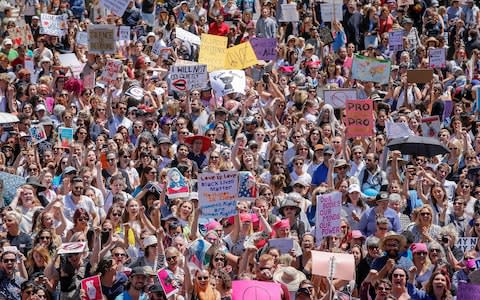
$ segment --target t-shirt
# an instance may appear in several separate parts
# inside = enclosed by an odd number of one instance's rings
[[[79,203],[75,204],[72,199],[71,192],[64,197],[64,214],[67,219],[73,222],[73,216],[76,210],[76,209],[81,208],[85,209],[89,214],[93,218],[93,214],[97,214],[96,208],[94,202],[89,197],[85,196],[82,195]]]

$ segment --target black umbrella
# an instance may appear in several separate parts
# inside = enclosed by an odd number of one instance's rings
[[[430,157],[440,154],[444,154],[450,152],[448,148],[443,145],[439,140],[432,138],[428,137],[416,136],[410,136],[408,137],[392,139],[387,145],[387,146],[391,151],[398,150],[405,154]]]

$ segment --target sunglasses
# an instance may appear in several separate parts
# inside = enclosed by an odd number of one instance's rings
[[[125,257],[128,256],[124,253],[114,253],[113,255],[116,257]]]
[[[172,261],[176,259],[178,257],[176,256],[169,256],[171,257],[166,257],[167,261]]]
[[[198,276],[197,279],[201,281],[204,281],[209,279],[209,276]]]

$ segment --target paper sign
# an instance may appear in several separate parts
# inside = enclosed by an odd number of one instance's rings
[[[445,100],[444,103],[444,107],[443,120],[444,120],[449,117],[450,117],[453,110],[453,102],[450,100]]]
[[[299,14],[297,9],[297,5],[296,3],[293,3],[289,4],[281,4],[281,14],[282,18],[281,18],[280,22],[298,22],[299,20]]]
[[[228,48],[226,52],[225,65],[225,69],[239,70],[248,68],[257,64],[257,59],[254,51],[249,42],[245,42],[235,46]]]
[[[33,125],[29,128],[29,132],[31,137],[32,144],[35,145],[41,142],[46,140],[47,138],[44,128],[42,124],[37,124],[39,125]]]
[[[245,280],[236,280],[232,282],[232,300],[273,300],[282,299],[282,289],[279,283],[269,282],[265,281]]]
[[[58,129],[59,139],[61,147],[65,148],[69,148],[73,142],[73,128],[59,127]]]
[[[189,194],[189,188],[188,183],[185,179],[184,177],[177,168],[170,168],[167,174],[167,191],[166,193],[170,199],[173,199],[183,197],[187,197]]]
[[[391,62],[388,60],[382,60],[359,55],[355,55],[353,59],[352,68],[352,78],[363,81],[369,81],[384,84],[388,83],[390,76]]]
[[[80,74],[83,70],[85,64],[80,62],[76,56],[75,53],[69,53],[65,54],[60,54],[59,57],[60,64],[61,66],[71,68],[74,76],[78,78]]]
[[[171,66],[170,71],[170,85],[172,90],[177,91],[190,91],[194,89],[201,89],[207,86],[208,82],[207,65],[203,64],[193,64],[189,65],[175,65]]]
[[[372,136],[374,127],[373,112],[373,102],[370,98],[366,100],[346,100],[346,126],[348,129],[347,133],[347,137],[361,137]]]
[[[334,41],[332,33],[329,27],[321,27],[319,28],[318,29],[319,37],[324,44],[327,45],[331,44]]]
[[[470,250],[475,249],[477,242],[478,237],[459,237],[455,246],[462,250],[463,253]]]
[[[247,171],[240,171],[238,174],[238,200],[245,200],[254,201],[257,196],[257,190],[255,177],[251,172]]]
[[[429,49],[428,51],[429,55],[429,67],[434,68],[444,68],[446,65],[446,53],[445,48],[437,48],[433,49]]]
[[[102,290],[101,286],[100,275],[90,277],[86,278],[81,281],[81,286],[84,291],[85,291],[85,296],[81,299],[84,300],[103,300]]]
[[[16,21],[20,24],[12,28],[7,29],[8,33],[8,37],[12,40],[14,48],[15,48],[21,45],[30,45],[34,44],[34,41],[30,26],[27,24],[25,24],[24,20],[20,20],[22,21]]]
[[[335,20],[338,21],[342,21],[343,19],[343,12],[342,5],[343,7],[343,2],[339,1],[331,0],[331,3],[322,3],[320,4],[321,10],[321,17],[323,22],[331,22]]]
[[[191,262],[197,266],[198,268],[202,269],[204,264],[207,252],[210,248],[213,245],[203,239],[198,239],[194,241],[187,247],[188,251],[187,262]]]
[[[80,253],[84,251],[86,246],[86,242],[71,242],[67,243],[63,243],[59,248],[57,253],[60,254],[67,254]]]
[[[178,280],[173,273],[169,270],[165,268],[158,271],[157,274],[159,281],[167,298],[168,298],[172,295],[178,292],[178,287],[180,286]]]
[[[138,86],[131,86],[130,89],[129,87],[125,93],[125,95],[130,96],[136,99],[137,100],[141,100],[143,97],[145,92],[144,89]]]
[[[102,54],[111,54],[115,53],[115,47],[116,25],[88,25],[89,47],[89,53]]]
[[[92,89],[94,88],[96,83],[95,82],[95,73],[94,72],[84,75],[83,80],[85,90],[86,89]]]
[[[470,300],[477,299],[480,294],[480,285],[475,284],[471,284],[463,282],[460,281],[458,284],[456,300]]]
[[[413,70],[407,70],[407,82],[410,83],[430,83],[433,78],[433,70],[431,69],[417,69]]]
[[[226,37],[207,34],[201,34],[201,42],[198,62],[202,64],[207,64],[208,72],[224,69],[227,47],[228,38]]]
[[[397,0],[397,4],[400,8],[400,6],[405,6],[412,5],[414,4],[414,0]]]
[[[407,123],[403,122],[400,122],[396,123],[387,121],[386,123],[385,121],[385,127],[387,135],[387,138],[390,139],[406,137],[410,136],[414,134],[409,127]]]
[[[333,108],[345,108],[345,106],[346,100],[350,99],[357,99],[357,90],[355,89],[334,89],[332,90],[323,90],[324,97],[323,97],[326,104],[329,104],[333,106]]]
[[[199,36],[192,33],[179,27],[176,27],[175,34],[176,32],[176,38],[180,39],[181,40],[186,41],[192,44],[199,45],[201,44],[201,40]]]
[[[438,137],[438,134],[440,130],[441,124],[439,116],[434,116],[432,117],[426,117],[421,119],[422,136],[431,137],[435,138]]]
[[[315,233],[317,242],[321,242],[322,239],[329,236],[335,236],[340,233],[340,229],[341,211],[342,206],[341,202],[342,196],[341,192],[334,192],[326,194],[321,194],[317,196],[317,204],[315,220]]]
[[[128,26],[119,26],[118,29],[118,41],[124,41],[126,42],[130,41],[130,27]]]
[[[100,0],[100,5],[105,8],[109,10],[114,14],[120,17],[122,17],[130,1],[128,0]]]
[[[275,38],[251,38],[250,42],[255,53],[257,59],[260,60],[275,60],[277,56],[276,48],[277,46],[277,42]]]
[[[3,198],[4,206],[8,206],[11,202],[15,196],[16,192],[18,188],[26,183],[26,178],[21,176],[19,176],[4,172],[0,172],[0,180],[3,184],[3,192],[2,194]]]
[[[348,280],[355,280],[355,263],[354,256],[350,254],[327,252],[313,250],[311,251],[312,259],[312,274],[317,275],[329,277],[329,272],[332,268],[331,267],[332,263],[334,264],[333,271],[333,278],[337,279]]]
[[[54,15],[46,14],[42,13],[40,16],[41,24],[40,34],[44,34],[54,36],[61,37],[65,35],[67,28],[67,20],[68,18],[67,14],[58,15]]]
[[[82,31],[78,31],[76,35],[76,43],[79,45],[88,46],[88,32]]]
[[[403,50],[403,42],[404,32],[403,30],[399,30],[397,31],[393,31],[388,33],[389,37],[389,50],[392,51],[399,51]]]
[[[268,240],[269,248],[277,248],[280,252],[282,254],[287,254],[292,250],[294,246],[293,239],[291,238],[276,238]]]
[[[112,85],[117,79],[119,74],[120,75],[121,74],[122,66],[123,65],[121,60],[112,59],[108,59],[106,64],[103,70],[100,80],[102,82],[106,84],[104,85]]]
[[[236,214],[236,202],[238,195],[238,183],[237,172],[231,171],[232,172],[209,173],[203,173],[199,174],[198,183],[199,204],[202,212],[202,216],[206,218],[217,218],[228,217]]]
[[[221,70],[219,71],[215,71],[210,73],[209,75],[211,86],[214,91],[216,96],[222,96],[227,95],[231,93],[237,93],[244,94],[246,86],[245,72],[241,70]]]

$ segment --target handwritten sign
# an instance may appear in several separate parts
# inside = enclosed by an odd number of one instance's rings
[[[198,62],[202,64],[207,64],[208,72],[224,69],[227,47],[228,38],[226,37],[207,34],[201,34],[201,42]]]
[[[42,142],[43,140],[44,142],[47,138],[45,131],[45,130],[42,124],[37,124],[39,125],[33,125],[29,128],[29,132],[31,137],[32,144],[35,145]]]
[[[237,93],[244,94],[246,86],[245,72],[240,70],[221,70],[209,73],[210,82],[216,96],[222,96],[227,95],[233,93]]]
[[[65,148],[69,148],[73,142],[73,128],[61,127],[60,128],[59,126],[58,131],[59,140],[61,147]]]
[[[325,103],[329,104],[333,106],[333,108],[344,108],[345,106],[346,100],[350,99],[357,99],[357,90],[355,89],[333,89],[331,90],[323,90]]]
[[[388,83],[390,76],[391,63],[390,60],[385,60],[377,59],[359,55],[355,55],[353,59],[352,66],[352,78],[363,81],[369,81],[384,84]]]
[[[232,300],[254,300],[265,299],[263,300],[272,299],[282,299],[282,290],[281,285],[277,283],[264,281],[246,280],[236,280],[232,282]]]
[[[328,3],[322,3],[320,4],[321,8],[321,17],[323,22],[343,21],[343,12],[342,5],[343,7],[343,2],[338,1],[330,0],[332,2]]]
[[[312,274],[329,277],[329,275],[336,279],[351,280],[355,280],[355,263],[354,256],[350,254],[327,252],[313,250],[311,251],[312,259]]]
[[[459,300],[468,300],[477,299],[480,294],[480,285],[461,282],[459,282],[457,290],[457,295],[456,299]]]
[[[366,100],[346,100],[346,125],[348,129],[347,133],[347,137],[362,137],[371,136],[373,133],[374,124],[373,115],[373,102],[370,98]]]
[[[317,200],[315,233],[317,241],[321,241],[325,237],[334,236],[340,233],[340,229],[341,209],[342,206],[341,201],[342,196],[341,192],[335,192],[327,194],[322,194],[317,196]]]
[[[170,85],[172,90],[177,91],[183,91],[196,89],[200,89],[206,87],[208,82],[207,65],[203,64],[193,64],[189,65],[175,65],[171,66],[170,71]]]
[[[272,60],[276,59],[277,55],[276,50],[277,42],[275,38],[252,38],[250,41],[256,56],[258,60]]]
[[[257,64],[257,58],[253,49],[249,42],[245,42],[235,46],[231,47],[226,50],[225,69],[239,70],[247,68]]]
[[[114,14],[120,17],[123,16],[124,13],[130,1],[128,0],[100,0],[100,5],[105,8],[109,10]]]
[[[86,242],[69,242],[67,243],[63,243],[59,248],[57,253],[60,254],[65,254],[80,253],[84,251],[86,247]]]
[[[465,252],[472,249],[475,249],[477,242],[478,237],[459,237],[455,246],[462,250],[462,252]]]
[[[80,31],[76,33],[76,42],[78,45],[87,46],[88,46],[88,32],[82,31]]]
[[[17,19],[17,26],[10,28],[7,29],[9,37],[12,41],[15,48],[21,45],[30,45],[34,44],[34,41],[30,26],[27,23],[26,25],[24,20],[20,20],[19,22]]]
[[[69,17],[65,14],[59,15],[53,15],[41,13],[40,17],[41,21],[41,25],[40,34],[44,34],[54,36],[61,37],[65,35],[67,27],[67,19]]]
[[[101,300],[103,299],[102,290],[101,286],[100,275],[90,277],[86,278],[81,281],[81,286],[84,291],[85,291],[85,296],[81,299],[84,300]]]
[[[169,270],[165,268],[163,269],[162,269],[157,272],[157,276],[165,294],[167,298],[174,294],[179,291],[178,290],[179,284],[178,280],[173,273]]]
[[[89,52],[97,54],[108,54],[106,53],[113,54],[115,51],[115,45],[116,27],[113,25],[88,25],[89,47]]]
[[[428,51],[429,55],[429,67],[434,68],[444,68],[446,65],[446,53],[445,48],[437,48],[433,49],[429,49]]]
[[[121,74],[122,70],[122,61],[120,60],[112,59],[108,59],[103,71],[101,77],[100,81],[106,84],[106,85],[110,85],[114,83],[117,79],[119,74]]]
[[[412,5],[414,4],[414,0],[397,0],[397,4],[399,7],[402,6],[407,6]]]
[[[180,39],[181,40],[186,41],[190,43],[195,45],[199,45],[201,44],[201,40],[199,36],[192,33],[179,27],[176,27],[175,34],[176,32],[176,38]]]
[[[282,19],[281,17],[281,22],[298,22],[299,20],[299,14],[297,9],[297,5],[296,3],[293,3],[289,4],[281,4],[281,13]]]
[[[238,195],[237,176],[236,172],[230,171],[232,172],[210,173],[205,173],[199,174],[198,184],[199,204],[202,211],[202,215],[206,218],[216,218],[227,217],[236,214],[236,200]]]
[[[399,51],[403,50],[403,41],[404,31],[402,30],[398,30],[396,31],[392,31],[388,33],[389,35],[389,50],[392,51]]]

